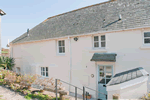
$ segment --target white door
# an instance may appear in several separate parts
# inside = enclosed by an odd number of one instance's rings
[[[98,99],[105,100],[106,100],[106,96],[102,94],[101,94],[102,93],[106,94],[107,94],[106,88],[106,84],[110,81],[113,75],[113,66],[107,65],[98,65],[98,91],[101,92],[101,93],[100,92],[98,96],[100,98]]]

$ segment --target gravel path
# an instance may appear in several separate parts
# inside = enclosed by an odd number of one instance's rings
[[[0,98],[6,100],[27,100],[24,98],[25,97],[21,95],[17,92],[12,91],[4,87],[0,86],[0,96],[2,95],[2,97],[0,97]]]

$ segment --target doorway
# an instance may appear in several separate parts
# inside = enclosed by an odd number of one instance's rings
[[[101,94],[102,93],[106,94],[107,94],[106,88],[106,84],[110,81],[113,75],[113,66],[111,65],[98,65],[98,91],[101,92],[101,93],[99,93],[98,96],[99,99],[106,100],[106,96],[102,94]]]

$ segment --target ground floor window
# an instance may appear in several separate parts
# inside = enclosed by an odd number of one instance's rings
[[[48,77],[48,67],[41,67],[41,76]]]

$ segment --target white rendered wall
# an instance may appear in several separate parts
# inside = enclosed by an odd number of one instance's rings
[[[139,30],[135,30],[137,31],[127,31],[108,33],[106,35],[106,50],[100,50],[102,49],[94,50],[92,48],[92,36],[87,36],[81,37],[80,36],[78,41],[74,41],[72,37],[71,39],[71,43],[72,63],[72,74],[71,72],[72,79],[71,83],[81,88],[82,88],[83,84],[93,89],[97,90],[98,86],[97,85],[98,81],[97,76],[97,65],[99,64],[112,65],[114,66],[114,74],[120,72],[133,68],[138,67],[142,67],[147,70],[150,74],[150,49],[141,49],[143,41],[143,31]],[[66,51],[65,55],[58,55],[57,53],[57,49],[56,40],[52,40],[43,42],[38,42],[25,44],[21,44],[12,46],[13,48],[13,57],[16,58],[21,58],[20,63],[16,64],[16,65],[21,66],[21,72],[28,73],[35,73],[40,74],[40,66],[50,67],[49,68],[49,77],[53,77],[61,79],[69,83],[70,59],[69,45],[69,41],[66,37],[65,42]],[[98,53],[97,52],[101,53],[104,52],[115,53],[117,54],[115,63],[105,62],[98,62],[90,61],[94,53]],[[90,92],[95,98],[95,92],[91,91]],[[91,74],[94,74],[94,78],[91,77]],[[37,71],[31,71],[35,69]],[[74,91],[73,87],[72,89],[71,87],[72,91]],[[150,31],[150,30],[144,30],[146,31]],[[148,84],[150,80],[150,79],[149,79]],[[150,88],[149,84],[148,87]]]

